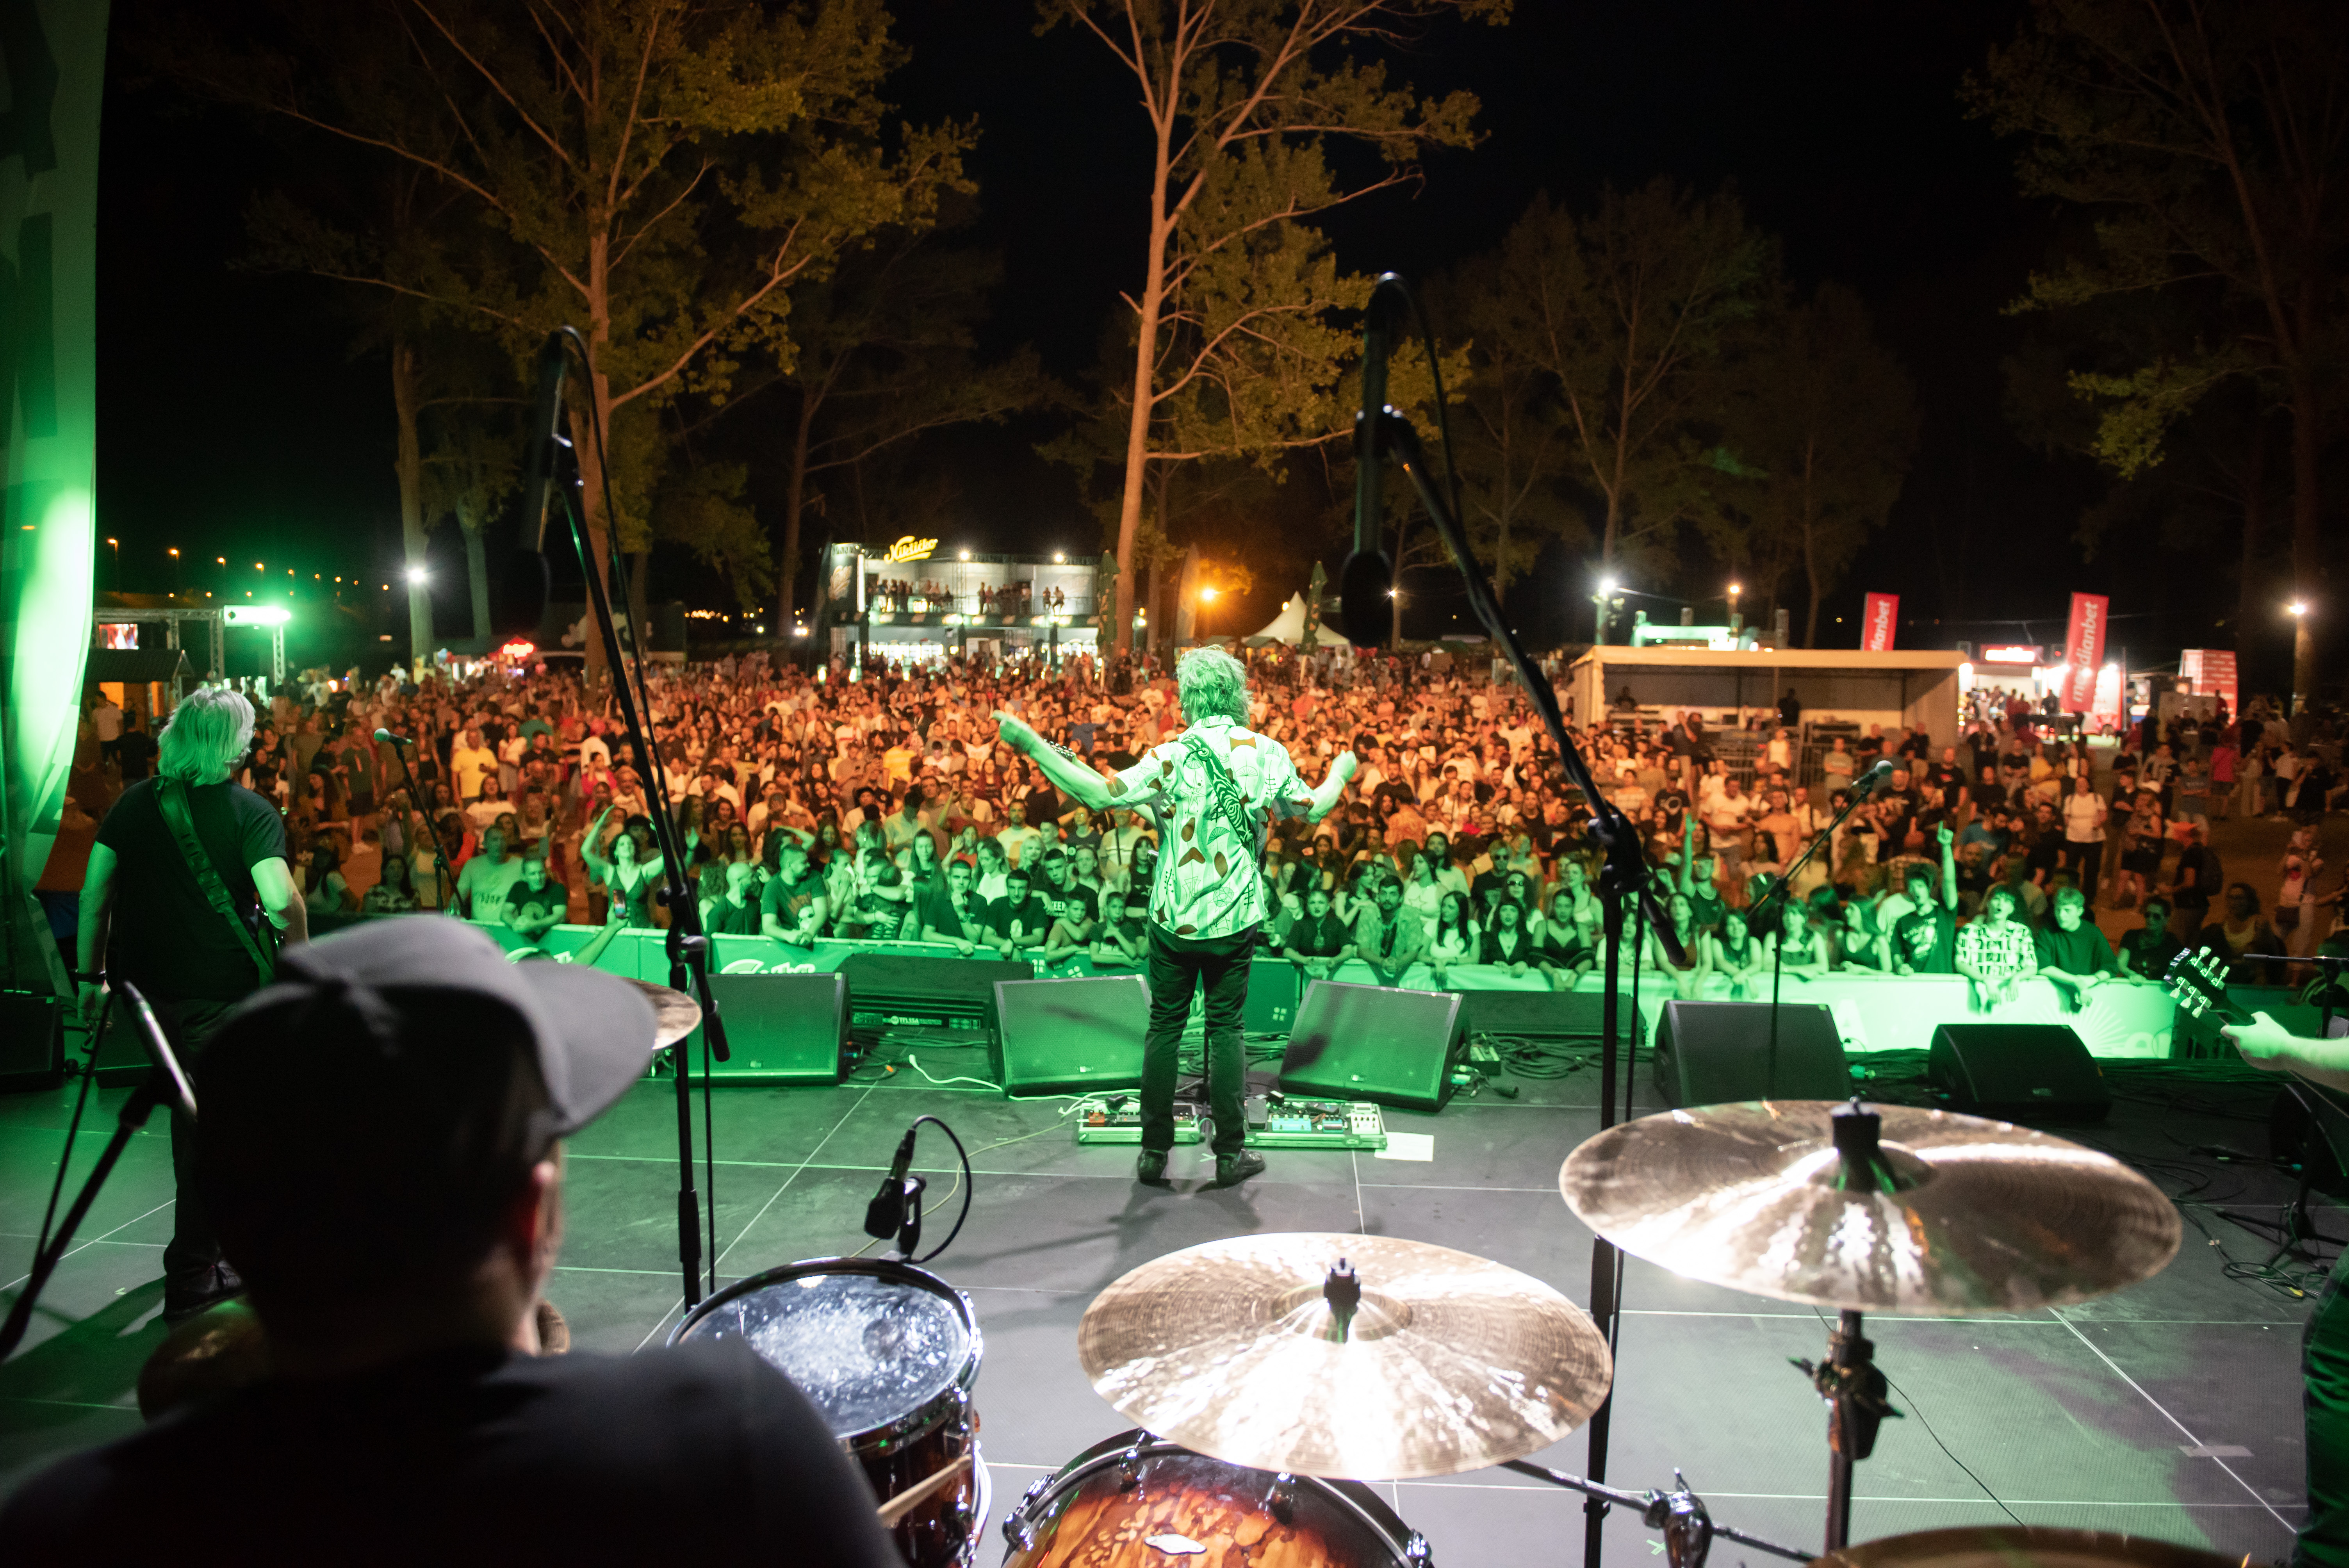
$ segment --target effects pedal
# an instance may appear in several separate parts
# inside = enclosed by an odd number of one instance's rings
[[[1142,1109],[1138,1095],[1123,1093],[1092,1097],[1079,1101],[1075,1111],[1076,1140],[1079,1145],[1140,1145],[1142,1131]],[[1174,1108],[1175,1145],[1195,1145],[1204,1140],[1197,1107],[1178,1101]]]
[[[1387,1143],[1381,1108],[1372,1102],[1300,1099],[1275,1094],[1249,1099],[1246,1105],[1247,1126],[1245,1141],[1248,1148],[1299,1150],[1383,1150]]]

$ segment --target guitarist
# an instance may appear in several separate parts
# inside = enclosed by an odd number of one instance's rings
[[[2308,1509],[2292,1561],[2295,1568],[2333,1568],[2349,1563],[2349,1291],[2344,1291],[2344,1268],[2334,1266],[2304,1331],[2302,1359]],[[2291,1073],[2339,1094],[2349,1090],[2349,1038],[2313,1038],[2292,1035],[2266,1013],[2253,1013],[2251,1023],[2225,1025],[2222,1031],[2248,1062],[2262,1070]]]
[[[1094,810],[1157,807],[1161,833],[1147,922],[1147,975],[1152,1011],[1144,1045],[1141,1096],[1143,1118],[1137,1181],[1163,1187],[1174,1137],[1173,1105],[1179,1040],[1194,995],[1203,988],[1207,1070],[1217,1186],[1229,1186],[1264,1171],[1263,1158],[1244,1148],[1245,1050],[1242,1020],[1251,957],[1268,909],[1261,863],[1268,815],[1302,816],[1317,823],[1334,808],[1357,763],[1351,751],[1340,754],[1319,788],[1308,788],[1281,743],[1245,728],[1249,708],[1245,666],[1221,649],[1202,646],[1183,655],[1176,668],[1178,698],[1187,727],[1181,737],[1149,748],[1133,766],[1106,779],[1006,711],[995,715],[1001,738],[1033,758],[1051,783],[1081,805]]]
[[[129,979],[148,996],[167,1037],[192,1073],[212,1034],[238,1002],[272,979],[277,944],[307,940],[306,906],[289,867],[285,827],[275,805],[230,780],[251,745],[255,716],[248,699],[232,689],[206,686],[180,703],[160,738],[159,776],[126,788],[98,829],[79,903],[78,1001],[84,1025],[94,1027],[105,1003],[108,976]],[[175,1113],[172,1127],[173,1167],[178,1185],[174,1233],[164,1253],[166,1318],[175,1324],[241,1289],[241,1280],[224,1260],[193,1180],[193,1126]]]

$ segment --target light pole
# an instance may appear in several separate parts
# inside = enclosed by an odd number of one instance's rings
[[[1607,645],[1609,624],[1621,613],[1624,602],[1618,583],[1611,576],[1600,580],[1593,598],[1595,612],[1594,644],[1599,645]]]
[[[109,536],[106,541],[111,553],[111,584],[113,591],[119,593],[121,590],[119,573],[119,540]]]
[[[1743,622],[1739,598],[1742,593],[1742,584],[1736,582],[1731,582],[1727,589],[1729,606],[1729,626],[1733,637],[1742,632]]]
[[[1197,590],[1198,606],[1195,634],[1197,640],[1204,644],[1206,640],[1206,622],[1207,618],[1206,606],[1211,605],[1218,596],[1218,590],[1211,586],[1203,586]]]
[[[2295,624],[2294,658],[2293,665],[2296,684],[2299,672],[2314,668],[2313,647],[2313,634],[2310,623],[2311,607],[2305,600],[2294,599],[2286,607],[2287,613],[2292,616]],[[2292,694],[2291,710],[2294,717],[2305,709],[2311,694],[2296,689]]]

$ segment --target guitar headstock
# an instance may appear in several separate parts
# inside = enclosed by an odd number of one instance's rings
[[[2166,990],[2182,1012],[2199,1019],[2214,1011],[2226,1012],[2227,968],[2215,949],[2192,947],[2179,953],[2168,965],[2163,982]]]

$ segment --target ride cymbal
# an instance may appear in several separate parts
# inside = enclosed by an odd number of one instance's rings
[[[1186,1249],[1144,1264],[1112,1284],[1086,1310],[1079,1333],[1080,1357],[1097,1391],[1120,1412],[1159,1437],[1215,1459],[1263,1470],[1360,1480],[1459,1474],[1539,1450],[1578,1427],[1604,1398],[1612,1374],[1606,1343],[1582,1309],[1537,1279],[1484,1259],[1435,1245],[1361,1234],[1301,1233],[1237,1237]]]
[[[1942,1111],[1879,1105],[1881,1163],[1892,1191],[1848,1186],[1830,1120],[1839,1101],[1773,1101],[1692,1108],[1640,1119],[1603,1131],[1574,1150],[1560,1169],[1560,1190],[1576,1214],[1615,1246],[1688,1277],[1770,1297],[1843,1309],[1936,1316],[2084,1302],[2159,1273],[2178,1249],[2180,1226],[2174,1206],[2151,1182],[2108,1156],[2030,1129]]]

